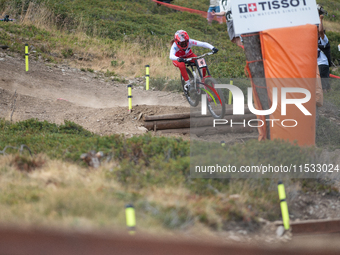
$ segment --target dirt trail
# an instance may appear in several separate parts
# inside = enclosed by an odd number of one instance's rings
[[[173,113],[189,111],[188,104],[182,94],[158,91],[144,90],[145,82],[143,78],[130,79],[128,84],[133,84],[132,94],[133,112],[128,115],[127,84],[117,82],[98,73],[84,72],[66,65],[57,65],[31,60],[29,73],[25,71],[25,63],[23,58],[19,56],[12,57],[0,50],[0,116],[10,120],[17,121],[32,118],[36,118],[60,124],[65,120],[73,121],[91,131],[102,135],[115,133],[138,134],[145,132],[141,125],[140,114],[154,114]],[[15,111],[11,110],[15,102]]]

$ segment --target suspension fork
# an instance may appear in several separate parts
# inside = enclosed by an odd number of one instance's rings
[[[193,66],[191,66],[191,70],[193,75],[194,82],[193,80],[194,86],[194,88],[197,89],[197,85],[196,82],[197,78],[197,74],[196,69],[195,70]]]

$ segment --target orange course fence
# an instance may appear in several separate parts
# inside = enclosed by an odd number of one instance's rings
[[[330,77],[333,78],[340,79],[340,77],[332,74],[330,74]]]
[[[163,5],[169,8],[184,12],[194,13],[199,15],[205,18],[207,18],[207,13],[206,11],[202,11],[189,8],[179,6],[171,4],[161,2],[156,0],[151,0],[154,2],[158,4]],[[214,20],[218,21],[218,19],[215,15]],[[223,17],[223,21],[225,22],[226,21],[225,17]]]
[[[263,61],[268,92],[268,96],[271,102],[273,102],[272,94],[273,88],[281,88],[278,92],[278,106],[276,111],[270,115],[271,119],[280,119],[283,117],[290,120],[295,120],[299,123],[293,128],[284,126],[277,121],[270,128],[270,133],[271,139],[277,138],[292,141],[296,140],[299,145],[315,145],[315,122],[316,100],[316,87],[317,81],[315,72],[317,60],[316,58],[317,44],[317,29],[315,25],[305,25],[301,26],[267,30],[260,32]],[[280,92],[283,87],[296,88],[303,88],[311,92],[311,97],[309,101],[303,104],[304,106],[312,115],[306,115],[294,105],[287,105],[287,112],[284,116],[281,107]],[[304,97],[299,93],[288,93],[286,98],[293,99],[299,99]],[[291,38],[299,38],[298,44],[291,44]]]

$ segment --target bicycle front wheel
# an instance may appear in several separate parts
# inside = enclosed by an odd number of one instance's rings
[[[207,99],[207,107],[214,119],[220,119],[224,118],[225,112],[225,99],[221,89],[215,89],[215,87],[216,81],[212,78],[210,77],[205,79],[204,83],[205,91],[210,93],[206,93]]]

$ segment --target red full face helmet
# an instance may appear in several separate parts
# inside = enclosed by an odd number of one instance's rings
[[[174,38],[175,42],[179,49],[184,50],[186,50],[188,48],[189,40],[189,36],[186,31],[182,30],[178,30],[175,34]]]

